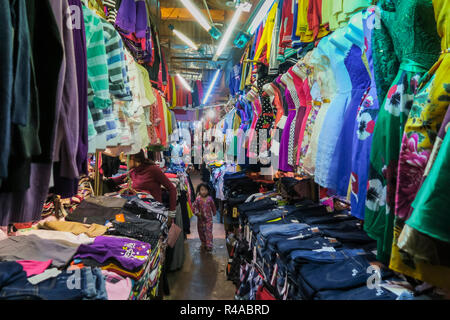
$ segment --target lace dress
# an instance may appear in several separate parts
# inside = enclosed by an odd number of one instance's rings
[[[395,196],[397,181],[397,173],[401,140],[405,124],[412,106],[414,95],[418,86],[419,79],[437,60],[439,52],[439,40],[435,23],[431,23],[427,17],[432,17],[434,12],[431,0],[421,0],[403,1],[397,0],[389,1],[385,0],[378,3],[382,10],[381,17],[385,25],[389,28],[395,53],[401,62],[397,75],[388,92],[380,109],[375,127],[370,158],[370,168],[366,204],[364,228],[370,237],[377,240],[377,259],[385,263],[389,262],[392,246],[394,222]]]
[[[310,62],[314,70],[313,74],[317,81],[317,83],[320,89],[320,104],[317,116],[314,122],[311,135],[309,148],[308,149],[303,164],[303,170],[311,175],[315,174],[315,166],[319,140],[319,136],[323,127],[323,123],[332,99],[334,97],[336,90],[336,86],[334,82],[334,78],[327,52],[329,37],[326,37],[320,41],[318,47],[313,51]]]

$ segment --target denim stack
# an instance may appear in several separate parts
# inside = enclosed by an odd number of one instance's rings
[[[260,297],[290,300],[339,300],[352,299],[375,300],[395,300],[398,295],[377,285],[395,277],[393,273],[386,269],[372,266],[376,259],[373,252],[376,248],[376,242],[369,238],[362,228],[361,223],[347,212],[328,212],[325,206],[319,205],[309,200],[280,205],[271,197],[263,198],[256,201],[244,203],[238,207],[242,229],[241,242],[246,245],[237,245],[240,249],[232,260],[231,269],[237,269],[236,263],[240,265],[239,283],[237,287],[237,299],[254,299]],[[243,252],[243,248],[247,248],[247,252]]]
[[[55,277],[43,281],[36,284],[30,283],[27,278],[27,274],[19,263],[11,261],[12,262],[0,262],[0,299],[5,300],[107,300],[107,295],[104,278],[100,269],[87,267],[80,269],[69,271],[64,271]]]

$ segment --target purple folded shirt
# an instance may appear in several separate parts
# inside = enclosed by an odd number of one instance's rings
[[[123,0],[118,11],[115,24],[123,30],[129,33],[135,33],[137,38],[145,38],[147,27],[147,10],[145,2],[141,0],[140,1],[130,0]]]
[[[148,259],[150,252],[151,246],[147,243],[135,240],[122,238],[100,236],[95,238],[94,242],[89,245],[81,245],[78,249],[77,254],[73,257],[76,259],[90,258],[94,259],[100,263],[104,263],[107,259],[116,259],[123,268],[131,271],[140,268]]]

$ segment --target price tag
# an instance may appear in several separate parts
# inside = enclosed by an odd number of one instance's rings
[[[234,207],[233,210],[232,216],[233,218],[237,218],[238,216],[238,212],[237,207]]]
[[[118,222],[125,222],[125,219],[124,214],[118,214],[115,216],[115,220]]]
[[[270,282],[272,286],[274,286],[277,273],[278,273],[278,264],[275,264],[273,274],[271,280],[271,282]]]
[[[257,249],[255,245],[253,248],[253,260],[252,262],[254,266],[256,263],[257,253]]]

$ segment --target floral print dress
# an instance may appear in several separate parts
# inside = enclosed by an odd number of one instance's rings
[[[377,121],[375,125],[370,160],[370,166],[364,228],[368,235],[377,241],[377,259],[386,264],[390,261],[394,229],[394,217],[397,176],[400,148],[405,125],[414,100],[420,78],[437,60],[439,52],[439,40],[436,28],[436,24],[429,21],[429,16],[433,17],[433,8],[431,0],[419,0],[405,1],[395,0],[387,1],[378,2],[381,9],[381,18],[389,28],[393,28],[389,34],[392,38],[396,55],[401,63],[396,77],[390,88],[380,109]]]

